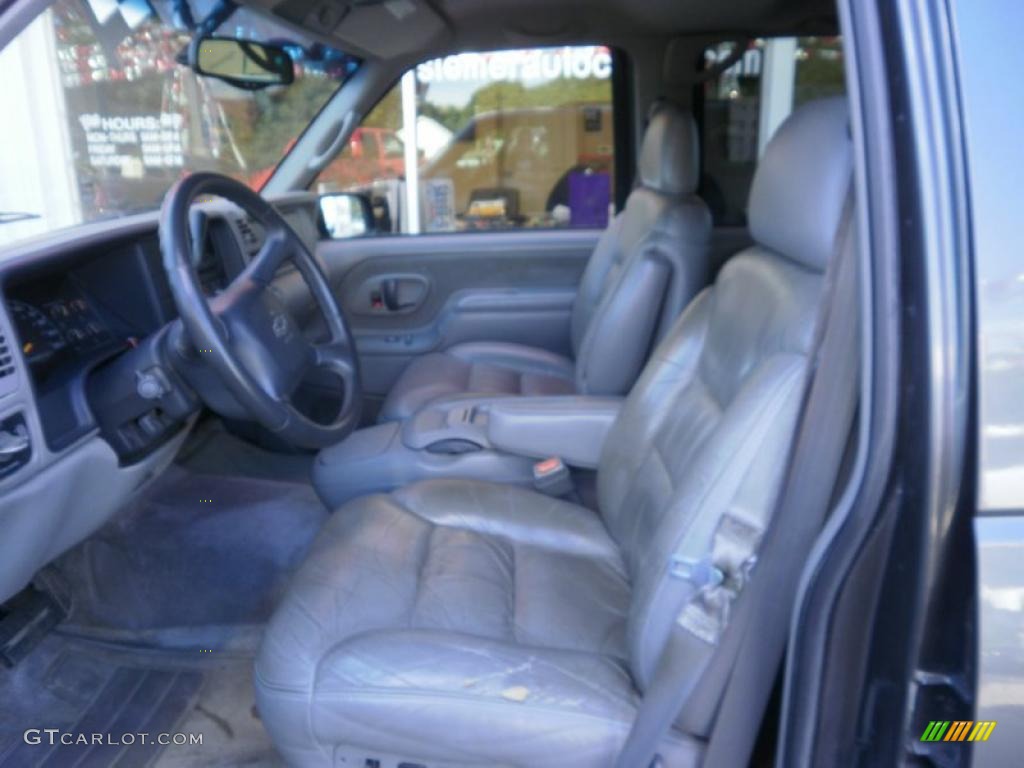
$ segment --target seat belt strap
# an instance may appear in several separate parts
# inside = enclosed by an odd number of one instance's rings
[[[716,641],[693,633],[690,621],[663,648],[629,734],[617,760],[616,768],[645,768],[659,765],[658,748],[718,653],[723,652],[735,661],[705,754],[704,766],[746,765],[785,644],[792,604],[771,597],[794,594],[805,560],[823,524],[836,483],[857,400],[859,363],[858,306],[856,259],[852,258],[852,200],[847,200],[837,234],[835,252],[827,270],[813,353],[815,364],[805,389],[803,407],[786,475],[769,527],[760,543],[755,575],[735,597],[736,605]],[[683,562],[681,572],[698,576],[693,595],[680,613],[680,618],[705,589],[716,587],[722,580],[710,562]],[[739,704],[748,712],[740,733],[732,729],[726,739],[718,726],[736,719],[722,716]],[[752,677],[759,690],[751,697],[748,689],[736,702],[741,677]],[[753,634],[745,629],[757,625],[756,647],[746,650]],[[757,710],[756,719],[751,719],[751,707]]]
[[[839,265],[829,316],[820,348],[818,368],[808,397],[777,512],[761,549],[762,562],[756,579],[751,582],[743,625],[758,628],[756,633],[741,630],[729,678],[709,739],[703,762],[704,768],[730,768],[748,763],[785,652],[800,579],[811,551],[827,519],[858,402],[860,361],[856,259],[852,239]],[[792,596],[780,602],[777,595]],[[736,722],[743,722],[745,727],[736,729]]]

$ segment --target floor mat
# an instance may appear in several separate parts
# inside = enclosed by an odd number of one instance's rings
[[[194,669],[154,669],[124,664],[114,658],[82,652],[59,640],[49,638],[14,669],[0,672],[3,748],[0,752],[0,766],[7,768],[74,766],[144,766],[153,761],[160,749],[154,738],[159,733],[170,733],[184,714],[196,704],[204,674]],[[79,734],[111,734],[110,743],[93,744],[87,735],[86,743],[50,744],[48,734],[39,734],[42,744],[25,743],[25,730],[57,728],[69,737]],[[153,734],[154,743],[124,745],[121,734]]]
[[[12,670],[0,670],[0,768],[99,766],[176,768],[189,766],[276,766],[281,764],[256,713],[252,685],[252,659],[199,653],[139,652],[114,649],[54,634],[49,636]],[[40,745],[25,743],[25,730],[57,728],[73,742],[78,735],[104,734],[104,743],[49,744],[49,737],[43,732]],[[155,740],[158,734],[186,734],[186,744],[161,745]],[[142,743],[138,734],[149,734],[149,743]]]
[[[163,631],[163,636],[180,635],[184,645],[232,642],[249,648],[257,634],[238,630],[264,624],[280,598],[291,572],[298,566],[327,517],[327,512],[309,485],[248,478],[198,474],[173,466],[96,535],[58,560],[54,568],[73,589],[72,608],[65,627],[98,628],[115,633]],[[201,634],[189,639],[188,629],[196,629]]]

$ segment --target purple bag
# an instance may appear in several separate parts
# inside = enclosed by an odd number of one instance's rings
[[[602,229],[607,226],[610,197],[610,179],[608,173],[575,171],[570,173],[568,178],[570,215],[570,227],[575,228],[591,228]]]

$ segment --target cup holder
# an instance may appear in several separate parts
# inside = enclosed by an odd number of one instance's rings
[[[476,452],[484,449],[484,446],[471,440],[462,438],[449,438],[436,441],[430,444],[426,447],[426,451],[433,454],[450,455],[458,455]]]

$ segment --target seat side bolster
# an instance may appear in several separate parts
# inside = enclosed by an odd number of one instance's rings
[[[659,214],[650,231],[635,243],[616,274],[610,278],[579,347],[576,370],[576,388],[580,393],[595,395],[625,395],[634,384],[655,345],[669,329],[683,309],[705,285],[708,277],[708,243],[711,226],[709,212],[704,202],[694,195],[674,201]]]
[[[390,497],[417,518],[432,525],[471,531],[517,544],[567,555],[605,560],[621,573],[623,568],[616,547],[609,537],[599,517],[589,509],[521,487],[454,478],[439,478],[419,482],[396,490]]]
[[[406,369],[388,394],[382,407],[380,417],[381,421],[401,420],[407,418],[425,403],[440,397],[465,391],[471,375],[471,366],[465,362],[445,353],[431,353],[415,359]]]
[[[568,358],[545,349],[507,342],[467,342],[451,346],[445,353],[470,365],[486,365],[514,370],[520,373],[526,373],[571,378],[573,374],[573,364]]]
[[[664,295],[672,270],[669,262],[658,256],[656,251],[650,251],[644,256],[629,263],[610,296],[602,301],[603,307],[592,320],[582,344],[576,370],[576,386],[578,391],[585,394],[606,395],[624,395],[633,384],[647,356],[652,336],[657,324]]]
[[[380,421],[405,420],[428,403],[444,398],[472,396],[536,394],[559,394],[573,392],[574,372],[572,361],[551,351],[518,344],[499,342],[470,342],[452,346],[443,352],[431,353],[415,359],[405,370],[388,395],[381,410]]]

